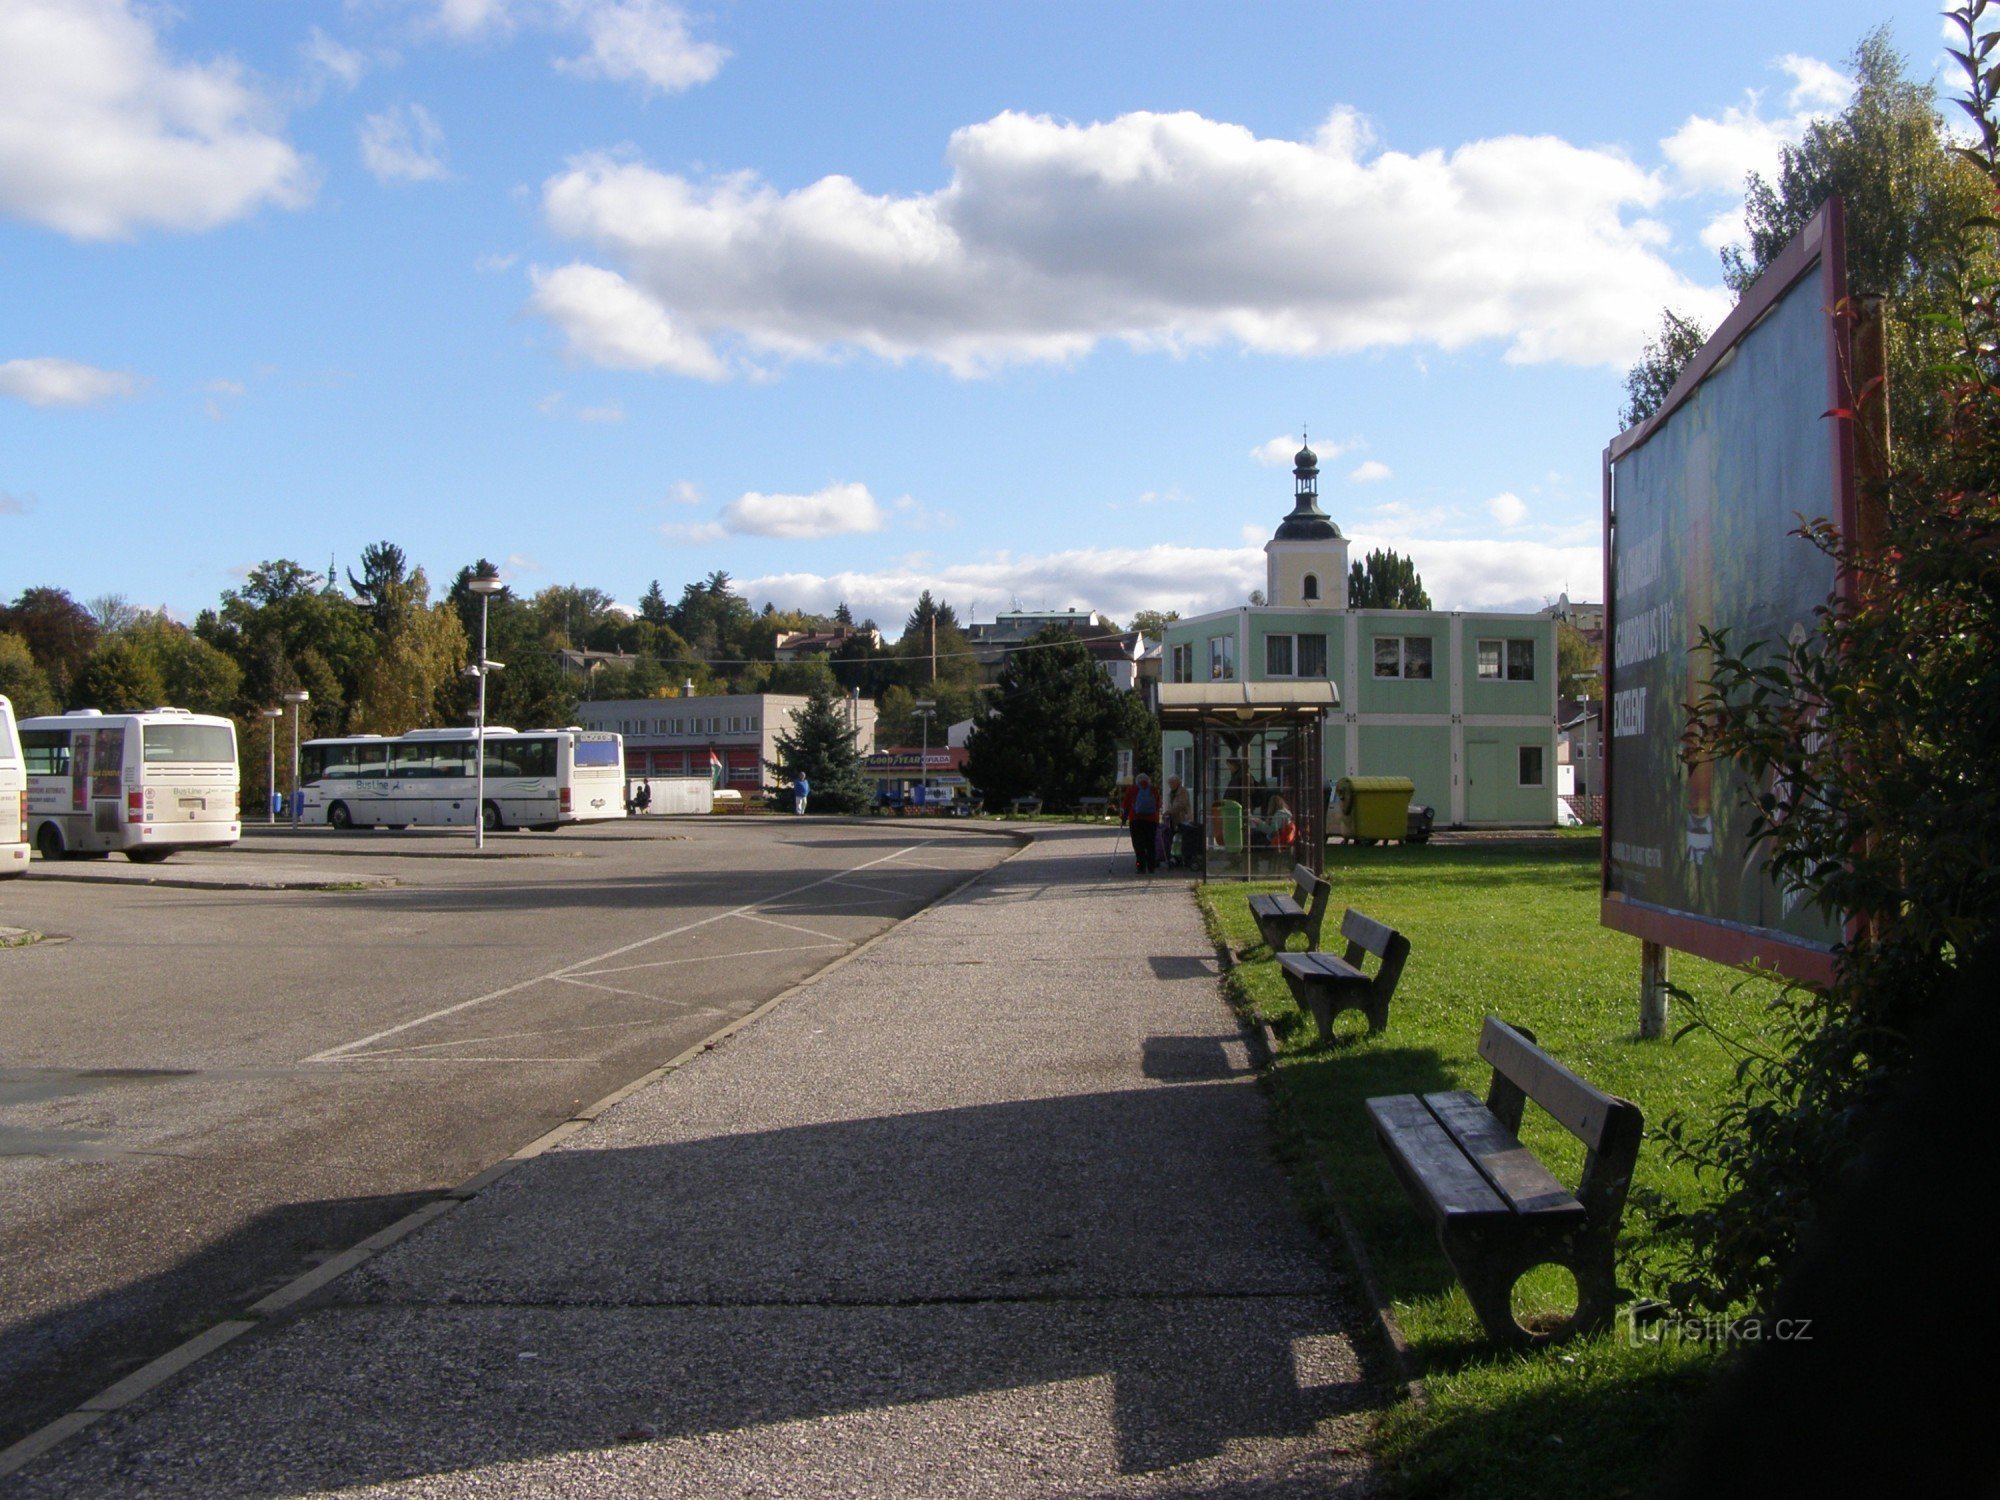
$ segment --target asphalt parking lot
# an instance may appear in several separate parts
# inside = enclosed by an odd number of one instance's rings
[[[176,1342],[326,1259],[691,1046],[1014,852],[1014,839],[979,825],[774,818],[653,819],[495,839],[475,858],[469,834],[253,830],[237,849],[184,855],[144,870],[117,860],[34,867],[29,878],[0,885],[0,925],[43,935],[0,956],[0,1446]]]

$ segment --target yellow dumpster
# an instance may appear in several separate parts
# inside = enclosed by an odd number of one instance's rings
[[[1358,776],[1342,778],[1336,783],[1335,790],[1340,816],[1337,831],[1349,839],[1364,842],[1405,839],[1408,831],[1408,807],[1415,788],[1411,778],[1396,776]]]

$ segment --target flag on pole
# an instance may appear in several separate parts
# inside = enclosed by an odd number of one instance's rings
[[[722,786],[725,778],[725,770],[724,763],[712,746],[709,751],[710,771],[712,787],[719,790]]]

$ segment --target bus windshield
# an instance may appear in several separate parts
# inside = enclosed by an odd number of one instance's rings
[[[233,732],[226,726],[185,724],[149,725],[143,727],[143,760],[145,764],[233,764],[236,760]]]

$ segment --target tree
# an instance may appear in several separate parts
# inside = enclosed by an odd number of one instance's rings
[[[243,680],[242,670],[231,657],[159,612],[134,612],[129,624],[118,635],[142,654],[157,674],[164,688],[163,702],[201,713],[227,715],[236,708]]]
[[[72,687],[69,708],[95,707],[108,713],[142,711],[163,705],[167,698],[165,686],[150,661],[129,642],[116,636],[104,641],[85,664]]]
[[[658,579],[654,579],[643,596],[639,607],[641,618],[651,624],[663,626],[670,624],[671,607],[665,597]]]
[[[1348,601],[1350,609],[1372,608],[1430,610],[1432,605],[1412,558],[1406,558],[1391,550],[1376,550],[1369,553],[1365,561],[1350,564]]]
[[[1167,626],[1181,618],[1178,610],[1142,610],[1135,615],[1131,628],[1150,642],[1157,643],[1163,639]]]
[[[405,579],[384,573],[373,580],[369,600],[375,620],[375,649],[361,677],[354,715],[355,731],[393,735],[435,724],[457,707],[459,673],[469,659],[467,635],[450,601],[430,605],[428,580],[420,567]]]
[[[1621,425],[1628,429],[1646,420],[1660,409],[1679,376],[1709,337],[1709,331],[1697,320],[1667,309],[1663,314],[1659,335],[1645,346],[1640,359],[1628,372],[1625,382],[1628,401],[1621,415]]]
[[[25,588],[11,607],[0,608],[0,629],[24,638],[36,662],[41,666],[58,698],[67,699],[73,681],[97,647],[99,630],[91,614],[62,589],[50,587]]]
[[[1723,251],[1725,280],[1741,295],[1828,199],[1838,194],[1845,204],[1848,281],[1854,294],[1883,296],[1892,428],[1900,445],[1933,442],[1946,408],[1932,370],[1953,356],[1952,331],[1967,288],[1991,277],[1996,258],[1992,238],[1971,227],[1974,220],[1993,211],[1990,188],[1977,167],[1956,152],[1939,113],[1932,84],[1912,79],[1883,27],[1863,37],[1850,60],[1857,90],[1838,118],[1813,122],[1797,146],[1782,149],[1776,183],[1753,173],[1747,184],[1745,218],[1750,244]]]
[[[788,728],[775,735],[776,756],[766,767],[786,788],[802,772],[810,782],[810,802],[813,807],[837,813],[857,813],[869,807],[869,792],[853,730],[837,693],[828,682],[816,685]]]
[[[398,594],[405,584],[408,576],[407,558],[402,549],[386,540],[365,546],[362,553],[363,575],[358,580],[350,569],[348,579],[357,599],[374,617],[378,630],[384,628],[391,614],[399,607]]]
[[[1557,623],[1557,667],[1559,696],[1578,699],[1591,699],[1601,697],[1601,652],[1567,619]]]
[[[1788,986],[1773,1000],[1775,1044],[1739,1046],[1741,1091],[1715,1119],[1668,1118],[1669,1149],[1716,1181],[1706,1203],[1662,1223],[1686,1248],[1667,1274],[1669,1294],[1705,1310],[1770,1309],[1777,1289],[1914,1061],[1913,1038],[1979,976],[1967,964],[2000,927],[2000,756],[2000,682],[1993,667],[2000,654],[2000,280],[1991,270],[1972,281],[1941,333],[1953,355],[1929,372],[1926,387],[1939,417],[1937,442],[1900,455],[1882,494],[1881,540],[1873,547],[1817,521],[1803,533],[1834,558],[1851,587],[1821,608],[1819,633],[1791,642],[1736,642],[1703,630],[1712,669],[1685,735],[1684,759],[1734,761],[1752,787],[1752,840],[1783,891],[1853,925],[1826,988]],[[1984,0],[1951,14],[1967,38],[1968,105],[1981,137],[1964,159],[1979,166],[1989,202],[2000,201],[2000,72],[1983,69],[1996,35],[1974,36]],[[1976,230],[1994,250],[1993,217]]]
[[[1085,645],[1066,629],[1054,625],[1035,634],[1003,666],[989,714],[975,725],[968,746],[967,777],[979,788],[990,808],[1003,807],[1014,796],[1035,795],[1056,811],[1073,808],[1081,796],[1102,795],[1116,774],[1116,748],[1135,733],[1135,722],[1121,694],[1092,660]],[[1153,764],[1157,765],[1157,731],[1153,731]]]
[[[46,673],[38,663],[24,638],[10,632],[0,632],[0,695],[9,698],[17,717],[31,717],[55,712],[59,705]]]

